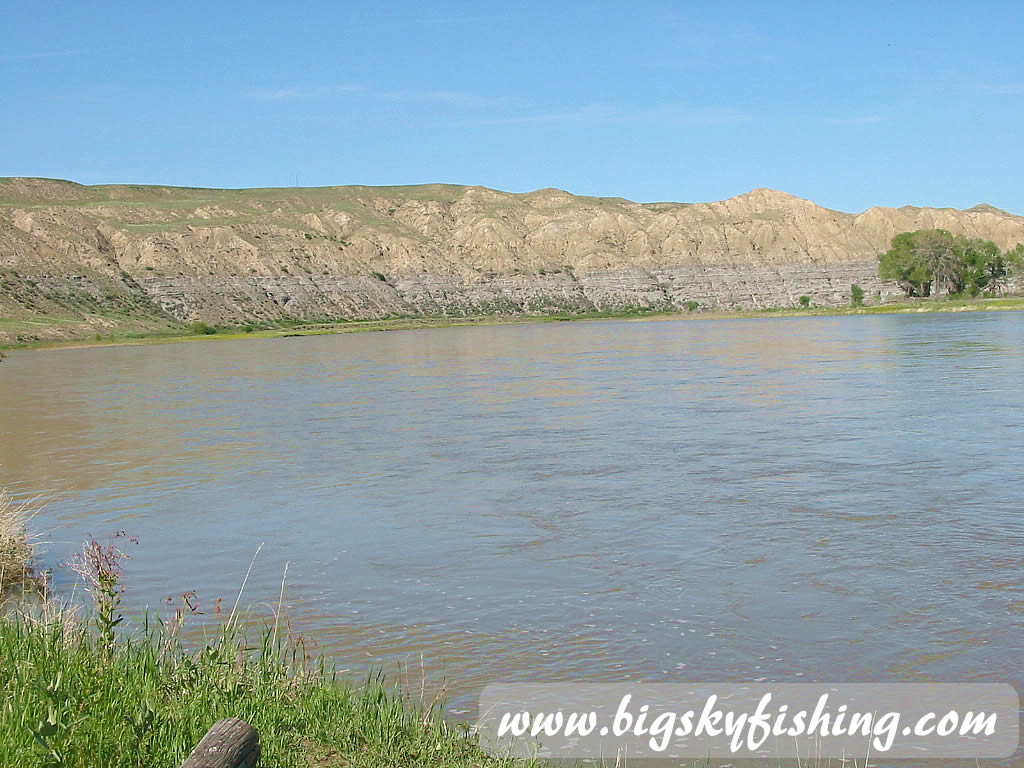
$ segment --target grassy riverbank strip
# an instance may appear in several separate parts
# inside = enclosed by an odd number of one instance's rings
[[[34,545],[25,528],[31,511],[0,494],[0,765],[28,768],[152,768],[177,768],[217,719],[240,717],[258,729],[262,745],[261,768],[285,768],[346,766],[350,768],[498,768],[512,763],[486,757],[466,728],[445,723],[435,702],[412,696],[373,672],[361,686],[341,680],[327,661],[307,654],[301,638],[292,635],[278,617],[255,630],[232,615],[226,623],[209,626],[204,641],[184,643],[180,640],[191,606],[184,595],[169,618],[121,624],[119,549],[94,542],[71,565],[83,578],[95,605],[74,610],[45,596],[45,584],[33,575]]]
[[[185,327],[155,333],[126,330],[108,336],[0,345],[0,349],[58,349],[264,338],[273,338],[437,328],[610,320],[704,320],[813,317],[863,315],[965,312],[1024,311],[1024,295],[998,298],[980,298],[940,297],[892,302],[859,307],[839,306],[773,307],[751,310],[698,310],[688,311],[638,310],[556,315],[495,315],[397,318],[314,323],[283,324],[271,327],[205,327],[202,333],[191,332]]]
[[[500,764],[482,753],[466,730],[446,724],[435,711],[409,699],[375,675],[360,687],[341,682],[326,663],[306,658],[301,646],[287,640],[275,641],[273,628],[253,638],[236,628],[225,628],[196,651],[186,651],[168,624],[152,623],[135,632],[121,632],[111,646],[87,623],[15,614],[0,618],[0,766],[101,766],[108,768],[155,766],[177,768],[214,722],[224,717],[240,717],[258,729],[262,744],[261,766],[287,768],[302,766],[345,766],[373,768],[425,766],[476,767]]]

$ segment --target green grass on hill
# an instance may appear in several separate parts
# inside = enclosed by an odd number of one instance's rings
[[[435,184],[397,186],[358,186],[242,188],[229,189],[175,187],[152,185],[83,185],[57,179],[31,179],[26,181],[48,183],[55,192],[53,196],[15,191],[13,178],[0,177],[0,206],[15,206],[25,208],[43,208],[56,206],[129,208],[136,207],[170,210],[188,209],[210,205],[235,205],[264,207],[268,205],[287,205],[301,209],[317,210],[327,204],[383,197],[399,201],[418,200],[453,202],[460,198],[467,187],[461,185]]]

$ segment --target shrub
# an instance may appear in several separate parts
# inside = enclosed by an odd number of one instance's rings
[[[189,326],[189,330],[194,334],[199,335],[211,335],[217,332],[215,328],[202,321],[193,321]]]
[[[802,308],[806,308],[809,307],[811,301],[810,297],[806,295],[799,296],[799,303]]]

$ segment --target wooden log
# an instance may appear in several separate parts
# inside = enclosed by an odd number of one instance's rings
[[[214,724],[180,768],[254,768],[257,764],[260,754],[260,745],[258,732],[246,722],[235,718],[221,720]]]

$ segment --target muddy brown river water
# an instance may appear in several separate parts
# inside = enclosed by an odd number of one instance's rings
[[[998,681],[1024,685],[1024,313],[997,313],[717,320],[671,319],[456,328],[311,337],[12,353],[0,367],[0,483],[22,498],[45,493],[50,501],[34,525],[46,534],[45,563],[56,566],[90,536],[123,530],[139,539],[125,573],[128,613],[157,610],[169,594],[196,589],[207,621],[218,597],[230,606],[256,548],[263,544],[242,601],[258,612],[277,602],[284,563],[290,562],[285,604],[292,626],[354,673],[424,660],[429,676],[447,679],[454,713],[466,712],[482,685],[495,680],[800,681]],[[55,583],[70,590],[70,574],[58,568]]]

